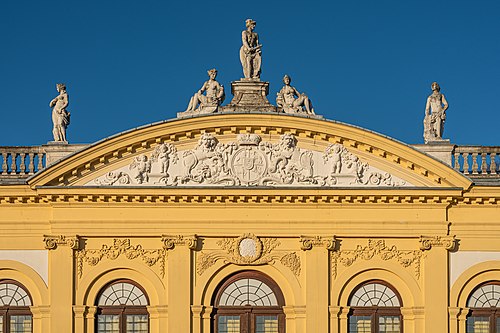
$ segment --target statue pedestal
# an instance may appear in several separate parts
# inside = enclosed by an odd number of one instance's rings
[[[90,145],[85,144],[70,144],[66,141],[49,141],[48,143],[42,146],[46,153],[46,165],[48,166],[70,154],[71,154]]]
[[[257,79],[240,79],[242,80],[231,82],[231,91],[234,97],[228,105],[221,107],[221,112],[277,112],[277,108],[270,103],[267,98],[269,91],[269,82],[263,82]]]
[[[449,139],[443,139],[436,141],[430,141],[425,144],[412,145],[413,147],[434,157],[440,160],[450,166],[452,166],[452,153],[454,149],[455,145],[451,144]]]

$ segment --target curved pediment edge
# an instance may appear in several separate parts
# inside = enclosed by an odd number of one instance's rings
[[[380,161],[386,161],[388,165],[394,164],[399,165],[429,186],[456,186],[468,188],[471,183],[467,178],[455,172],[450,168],[408,146],[377,134],[348,125],[326,121],[307,119],[284,119],[293,117],[266,117],[260,114],[257,119],[254,115],[239,115],[235,118],[229,115],[215,117],[206,117],[206,121],[198,122],[183,120],[165,123],[131,132],[101,142],[51,167],[29,180],[30,186],[67,186],[73,184],[86,175],[96,172],[122,159],[139,155],[167,142],[173,144],[179,148],[197,141],[203,133],[209,133],[223,138],[248,133],[272,137],[288,133],[297,137],[300,141],[299,146],[307,146],[308,141],[316,144],[341,144],[349,149],[366,152]],[[265,125],[274,122],[273,126]],[[232,122],[232,126],[225,125]],[[234,118],[229,121],[225,118]]]

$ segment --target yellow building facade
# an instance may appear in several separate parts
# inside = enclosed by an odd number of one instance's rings
[[[102,332],[200,332],[317,333],[380,332],[431,333],[500,332],[500,183],[472,177],[421,151],[384,136],[346,124],[310,117],[263,113],[223,113],[167,121],[131,130],[82,149],[44,168],[27,179],[2,183],[0,192],[0,332],[70,332],[79,333]],[[497,174],[496,153],[487,156],[488,169]]]

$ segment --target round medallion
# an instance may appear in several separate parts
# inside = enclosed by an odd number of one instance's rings
[[[253,239],[249,238],[245,238],[240,241],[239,246],[239,252],[242,257],[253,257],[256,255],[257,251],[256,243]]]

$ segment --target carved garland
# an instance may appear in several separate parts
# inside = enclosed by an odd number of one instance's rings
[[[105,258],[107,259],[114,260],[123,255],[130,260],[138,258],[142,259],[147,266],[153,266],[157,263],[159,263],[160,275],[164,278],[165,270],[165,263],[167,252],[167,248],[150,250],[152,249],[145,250],[141,245],[132,246],[130,239],[114,239],[112,246],[102,245],[101,249],[96,250],[92,249],[88,250],[81,250],[76,253],[77,263],[77,272],[79,277],[81,278],[83,274],[83,268],[84,262],[88,263],[91,266],[96,266],[99,262]]]
[[[391,260],[395,260],[402,266],[406,268],[412,266],[417,280],[420,276],[421,259],[424,253],[420,250],[398,250],[395,245],[387,247],[384,240],[377,240],[369,239],[367,246],[358,245],[355,250],[341,250],[343,251],[332,252],[331,263],[332,275],[336,278],[338,264],[340,263],[347,267],[352,265],[356,261],[361,259],[365,260],[369,260],[378,255],[383,261]]]

